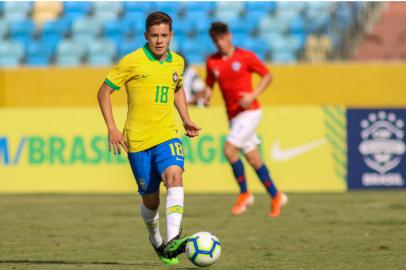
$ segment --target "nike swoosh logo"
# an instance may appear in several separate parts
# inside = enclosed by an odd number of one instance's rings
[[[176,160],[179,161],[183,161],[183,159],[179,158],[176,157]]]
[[[315,140],[298,146],[286,149],[281,149],[280,145],[280,141],[278,139],[273,145],[271,151],[271,158],[276,161],[281,161],[281,162],[289,160],[294,158],[300,155],[308,152],[326,143],[328,141],[324,138],[320,138],[322,139]]]
[[[149,75],[143,75],[140,77],[145,78],[149,77]]]

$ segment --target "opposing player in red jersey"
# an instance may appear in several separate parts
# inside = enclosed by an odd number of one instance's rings
[[[256,129],[260,123],[261,111],[257,98],[261,93],[265,91],[272,81],[272,76],[268,69],[258,58],[255,54],[247,50],[235,47],[232,42],[232,37],[227,25],[221,22],[214,22],[211,26],[209,33],[218,50],[218,52],[209,57],[206,64],[207,69],[206,76],[206,102],[209,104],[214,83],[218,81],[226,107],[230,126],[230,131],[224,146],[224,153],[233,170],[234,175],[240,188],[240,194],[235,204],[232,208],[231,212],[235,215],[241,214],[247,210],[247,206],[254,202],[254,196],[248,191],[243,164],[239,157],[240,151],[242,151],[249,164],[254,168],[259,178],[266,188],[271,197],[269,217],[275,217],[279,216],[282,203],[287,198],[285,194],[279,192],[271,179],[268,169],[262,160],[257,146],[261,143],[256,134]],[[252,81],[252,73],[258,73],[262,78],[257,87],[253,90]]]

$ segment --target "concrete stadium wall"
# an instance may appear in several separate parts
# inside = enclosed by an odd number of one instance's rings
[[[341,105],[357,107],[383,106],[388,107],[406,107],[406,64],[394,64],[329,64],[270,66],[274,77],[274,81],[269,90],[260,97],[261,104],[266,105]],[[97,106],[95,95],[105,76],[108,72],[108,68],[94,68],[85,67],[81,68],[30,68],[4,69],[0,70],[0,107],[41,107],[68,106],[73,107],[80,106]],[[125,92],[121,90],[121,93],[113,95],[113,103],[118,106],[127,104]],[[213,97],[213,106],[222,104],[220,92],[216,90]],[[204,77],[204,67],[200,66],[197,71]]]

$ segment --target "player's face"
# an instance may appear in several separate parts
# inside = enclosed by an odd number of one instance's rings
[[[225,33],[227,34],[216,35],[218,36],[213,37],[213,41],[215,44],[218,50],[223,54],[227,54],[232,48],[233,47],[231,35],[230,33]]]
[[[155,56],[160,57],[164,56],[164,55],[169,47],[171,39],[172,39],[173,33],[171,32],[168,24],[162,24],[164,23],[156,25],[152,25],[144,34],[149,44],[150,49]]]

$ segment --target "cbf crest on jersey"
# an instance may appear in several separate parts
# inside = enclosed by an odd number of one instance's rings
[[[384,187],[389,188],[406,187],[406,138],[405,136],[406,110],[396,110],[383,109],[379,110],[348,110],[347,114],[348,126],[348,182],[349,188],[380,188]]]
[[[174,71],[173,76],[173,82],[176,83],[177,83],[177,82],[179,78],[179,76],[176,71],[175,73]]]

